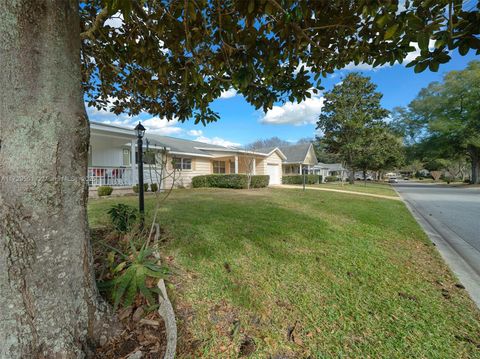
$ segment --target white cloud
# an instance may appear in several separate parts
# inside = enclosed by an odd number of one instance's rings
[[[195,141],[202,142],[207,144],[211,144],[216,145],[227,147],[239,147],[242,145],[241,144],[233,142],[217,137],[209,138],[202,135],[203,136],[198,136],[195,140]]]
[[[273,106],[273,108],[263,115],[260,121],[266,124],[290,124],[300,126],[300,125],[315,124],[323,106],[324,98],[318,95],[312,94],[312,97],[305,100],[299,103],[287,102],[281,106]]]
[[[122,126],[130,126],[134,118],[124,113],[117,115],[109,110],[112,109],[115,98],[111,97],[108,97],[108,103],[105,109],[98,109],[95,107],[89,107],[85,101],[85,106],[87,114],[90,120],[110,124]]]
[[[190,136],[201,136],[203,133],[203,131],[201,130],[190,130],[186,133]]]
[[[169,121],[164,118],[153,117],[153,118],[148,119],[141,122],[145,127],[147,129],[147,133],[157,134],[162,135],[169,135],[178,134],[184,131],[182,128],[175,126],[179,120],[175,119]]]
[[[342,70],[353,71],[371,71],[371,70],[375,71],[382,68],[386,67],[390,67],[392,66],[388,63],[378,66],[374,68],[373,66],[365,63],[360,63],[356,65],[352,62],[345,66]],[[404,59],[401,65],[406,65],[410,62],[416,59],[420,54],[420,49],[416,41],[409,44],[414,47],[415,47],[415,51],[408,53]],[[429,44],[429,48],[431,51],[434,47],[435,41],[430,39]],[[396,62],[393,66],[400,64]]]
[[[237,91],[235,89],[231,88],[229,90],[223,91],[222,92],[220,96],[220,99],[226,99],[234,97],[237,95]]]

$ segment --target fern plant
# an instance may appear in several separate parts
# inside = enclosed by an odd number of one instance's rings
[[[125,233],[131,229],[137,218],[137,212],[136,208],[125,204],[120,203],[111,207],[107,212],[110,216],[111,221],[114,227],[118,232]]]
[[[141,294],[147,301],[150,307],[158,302],[153,298],[158,291],[158,287],[150,288],[147,285],[147,279],[152,278],[160,279],[166,277],[168,273],[168,268],[158,265],[152,257],[152,250],[143,244],[138,251],[133,241],[130,241],[130,253],[126,254],[115,248],[107,246],[119,254],[122,260],[113,270],[113,279],[105,282],[99,283],[100,290],[109,291],[114,305],[115,310],[121,304],[126,307],[131,306],[137,294]]]

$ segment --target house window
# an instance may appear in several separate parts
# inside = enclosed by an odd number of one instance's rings
[[[225,174],[226,172],[226,162],[224,161],[213,161],[213,173],[220,174]]]
[[[172,162],[174,169],[179,170],[191,170],[192,168],[192,162],[191,158],[173,157],[172,160]]]
[[[154,165],[156,162],[155,152],[153,151],[146,151],[144,154],[144,163],[146,164],[150,164]]]
[[[123,149],[123,164],[124,166],[128,166],[131,165],[131,150],[129,149]]]

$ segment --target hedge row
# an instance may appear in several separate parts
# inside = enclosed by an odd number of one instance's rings
[[[341,179],[336,176],[327,176],[325,179],[326,182],[334,182],[341,181],[339,180]]]
[[[299,174],[300,175],[284,175],[282,178],[282,184],[303,184],[304,176]],[[322,175],[308,174],[306,175],[305,176],[305,183],[308,184],[317,184],[322,182]]]
[[[196,188],[205,187],[225,188],[244,189],[248,187],[248,176],[243,174],[227,174],[223,175],[219,174],[214,174],[210,175],[196,176],[192,178],[192,187]],[[252,175],[250,188],[260,188],[267,187],[269,183],[269,175]]]

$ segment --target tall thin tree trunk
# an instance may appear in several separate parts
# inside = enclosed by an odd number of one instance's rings
[[[471,181],[474,184],[480,184],[480,148],[472,146],[469,147],[469,152],[471,160],[471,170],[472,174]]]
[[[105,307],[100,300],[95,286],[86,210],[87,192],[85,178],[86,174],[89,128],[84,106],[81,84],[78,4],[76,0],[0,0],[0,253],[0,358],[80,358],[84,356],[88,341],[98,338],[103,327],[102,314]]]

